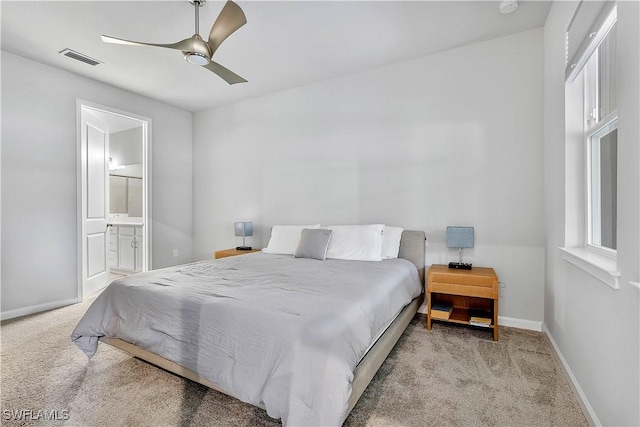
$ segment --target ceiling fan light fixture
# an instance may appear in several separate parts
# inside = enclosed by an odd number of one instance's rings
[[[203,66],[209,64],[210,60],[207,56],[200,53],[194,52],[185,52],[184,57],[186,61],[192,64]]]

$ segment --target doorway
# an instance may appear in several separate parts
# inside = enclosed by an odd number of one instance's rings
[[[77,202],[78,234],[78,302],[105,287],[110,281],[110,273],[129,274],[150,269],[151,252],[150,201],[150,139],[151,119],[86,101],[77,100],[77,120],[78,156],[77,160],[78,192]]]

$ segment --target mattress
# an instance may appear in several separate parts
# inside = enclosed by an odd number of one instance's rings
[[[174,362],[198,374],[243,401],[264,407],[271,417],[280,418],[284,425],[340,425],[346,416],[354,369],[375,339],[409,302],[422,292],[416,266],[403,259],[384,260],[380,262],[298,259],[289,256],[255,253],[241,256],[184,265],[135,275],[112,283],[93,303],[72,334],[73,341],[90,357],[95,354],[100,336],[119,338]]]

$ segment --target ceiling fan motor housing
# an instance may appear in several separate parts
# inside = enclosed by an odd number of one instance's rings
[[[211,54],[210,49],[208,45],[198,34],[194,34],[190,40],[191,44],[191,48],[187,51],[183,51],[184,56],[186,61],[193,64],[200,65],[205,65],[210,62]]]

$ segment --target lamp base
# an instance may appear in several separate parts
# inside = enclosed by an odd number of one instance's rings
[[[240,246],[236,247],[236,250],[240,250],[247,251],[252,250],[252,247],[246,246]]]
[[[472,268],[472,264],[470,263],[454,262],[450,262],[448,265],[449,268],[456,269],[471,270]]]

